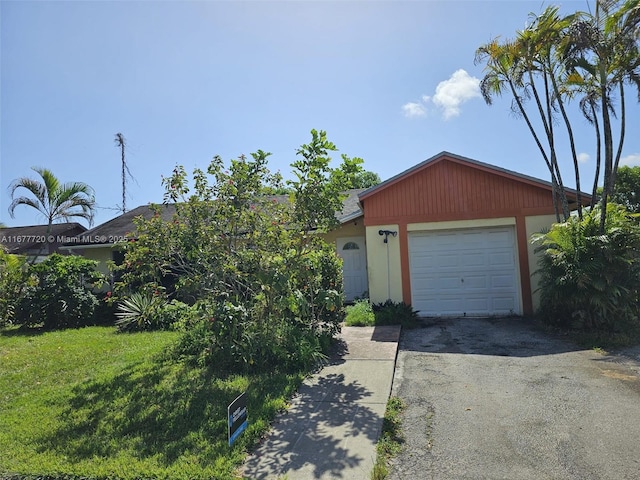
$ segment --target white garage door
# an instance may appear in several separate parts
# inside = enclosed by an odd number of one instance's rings
[[[520,314],[520,309],[514,227],[498,227],[424,232],[409,232],[409,247],[410,273],[413,306],[421,315],[432,316],[478,316]]]

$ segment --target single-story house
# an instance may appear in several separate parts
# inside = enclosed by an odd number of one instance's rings
[[[149,205],[144,205],[131,210],[85,232],[75,238],[70,238],[63,248],[67,250],[98,262],[98,268],[104,275],[110,275],[108,265],[111,260],[119,264],[122,259],[122,253],[113,247],[116,242],[126,240],[135,230],[134,218],[142,217],[149,221],[155,214],[155,210]],[[355,217],[362,215],[358,202],[358,194],[366,189],[355,189],[346,192],[347,196],[343,203],[343,211],[335,214],[342,225]],[[166,221],[171,221],[176,211],[175,204],[158,205],[161,218]],[[289,202],[289,195],[274,195],[273,199],[281,203]]]
[[[423,316],[479,316],[532,314],[537,304],[536,281],[532,274],[537,268],[537,259],[529,240],[531,235],[551,226],[556,220],[552,199],[552,185],[548,182],[447,152],[442,152],[372,188],[348,191],[342,211],[336,214],[341,226],[325,235],[326,240],[334,244],[344,263],[344,288],[347,301],[366,295],[375,303],[390,300],[410,304]],[[91,242],[68,246],[71,251],[84,249],[84,255],[99,261],[106,274],[106,260],[118,260],[112,245],[134,229],[133,218],[140,215],[149,218],[153,213],[149,206],[141,206],[84,233],[83,237]],[[175,211],[174,206],[162,206],[161,215],[169,221]],[[570,207],[575,207],[576,191],[567,189]],[[583,194],[584,202],[591,200],[588,194]]]
[[[368,291],[371,302],[402,301],[412,305],[422,316],[479,316],[532,314],[537,304],[537,283],[532,274],[537,268],[537,257],[529,240],[531,235],[551,226],[556,220],[553,204],[551,183],[447,152],[442,152],[358,195],[360,214],[355,213],[344,219],[341,227],[328,235],[344,260],[344,288],[348,297],[359,291]],[[576,207],[576,191],[566,189],[571,209]],[[590,195],[583,194],[584,202],[590,201]]]
[[[72,253],[82,255],[87,258],[98,262],[98,268],[104,275],[110,275],[109,262],[113,261],[119,264],[123,255],[119,250],[112,248],[116,242],[126,240],[130,234],[135,231],[134,217],[143,217],[148,220],[154,216],[155,212],[150,205],[143,205],[124,213],[69,240],[63,248]],[[163,220],[168,221],[172,220],[176,211],[175,205],[160,205],[160,215]]]
[[[77,222],[53,223],[49,232],[48,225],[18,226],[20,227],[4,227],[0,228],[0,243],[8,253],[22,255],[26,256],[31,261],[35,255],[37,263],[44,260],[46,256],[52,253],[68,254],[68,251],[62,247],[64,243],[80,235],[88,229]]]

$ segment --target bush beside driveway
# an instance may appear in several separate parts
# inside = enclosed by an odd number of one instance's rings
[[[466,319],[427,320],[424,328],[411,331],[401,339],[393,390],[407,405],[402,422],[406,441],[403,451],[394,461],[390,479],[575,479],[636,479],[640,470],[640,458],[637,447],[640,442],[640,363],[632,357],[609,356],[580,348],[564,339],[549,336],[537,330],[525,319]]]

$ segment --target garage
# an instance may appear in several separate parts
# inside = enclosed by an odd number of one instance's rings
[[[409,232],[408,236],[411,297],[414,308],[424,316],[469,316],[512,315],[521,313],[520,290],[514,226]]]
[[[424,316],[483,316],[532,315],[539,304],[536,270],[539,257],[530,241],[532,235],[550,227],[557,220],[553,199],[553,187],[549,182],[448,152],[442,152],[369,189],[358,194],[365,228],[369,298],[375,303],[391,300],[411,305]],[[577,192],[566,189],[570,210],[576,206]],[[590,195],[581,193],[585,205]]]

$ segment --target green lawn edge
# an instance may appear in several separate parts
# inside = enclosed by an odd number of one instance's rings
[[[196,366],[173,358],[165,353],[180,335],[175,332],[145,332],[119,335],[112,327],[87,327],[82,329],[40,333],[6,329],[0,330],[0,480],[38,480],[227,479],[238,478],[237,469],[247,454],[266,432],[275,415],[286,408],[289,400],[305,377],[305,372],[244,375],[218,378],[213,369]],[[247,391],[249,419],[249,427],[231,448],[227,442],[227,405],[242,391]]]

